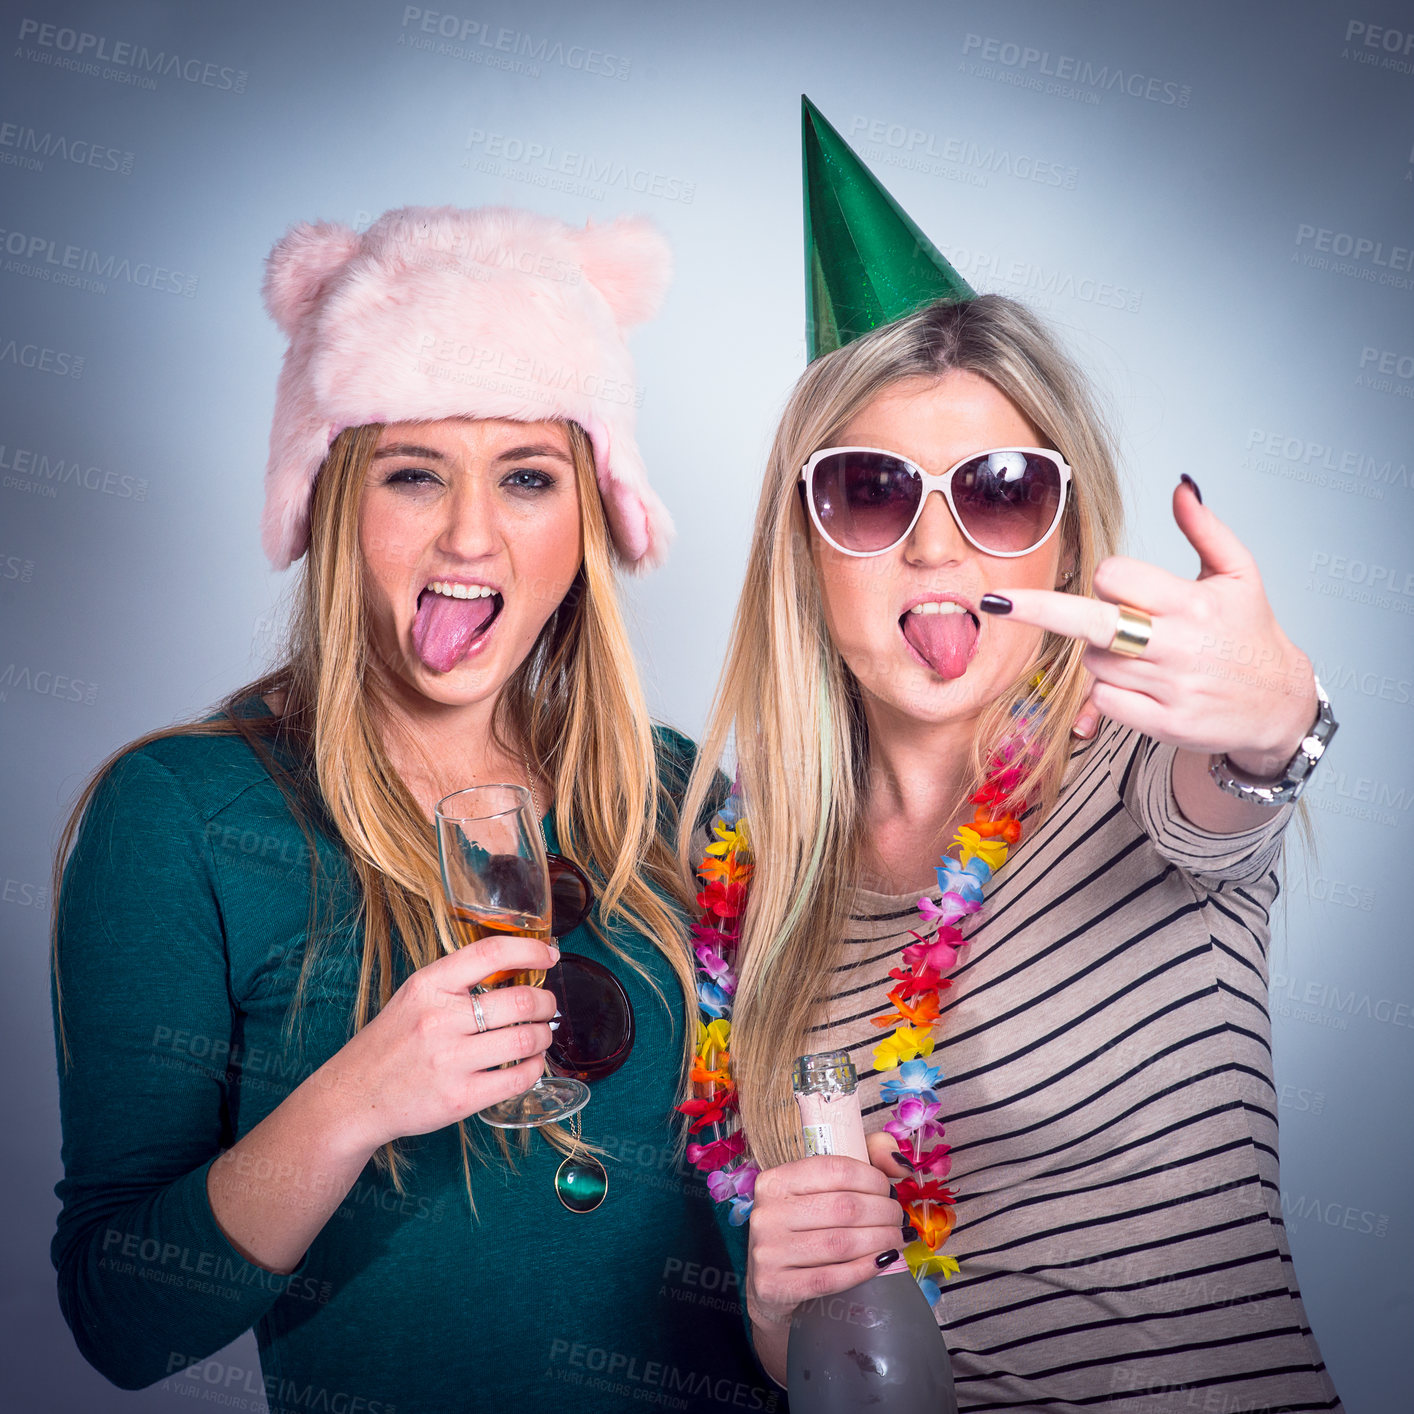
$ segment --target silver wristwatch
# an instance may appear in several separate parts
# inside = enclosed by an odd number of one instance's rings
[[[1212,756],[1208,771],[1219,788],[1235,797],[1265,806],[1279,806],[1296,800],[1304,788],[1315,766],[1325,751],[1338,726],[1332,712],[1329,700],[1318,680],[1313,678],[1318,704],[1316,720],[1280,778],[1276,781],[1254,782],[1235,768],[1225,754]]]

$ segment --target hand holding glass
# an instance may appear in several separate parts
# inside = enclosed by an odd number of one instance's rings
[[[452,793],[437,804],[436,818],[440,864],[446,896],[462,946],[494,936],[509,934],[549,940],[557,920],[550,868],[529,790],[514,785],[487,785]],[[480,1118],[498,1128],[528,1128],[570,1117],[588,1102],[590,1091],[580,1080],[542,1074],[530,1091],[479,1111]],[[546,977],[543,969],[493,973],[483,980],[482,990],[511,985],[542,986]],[[584,886],[586,906],[568,926],[575,927],[587,911],[587,883],[568,861],[557,860],[556,876],[564,875],[567,866]]]

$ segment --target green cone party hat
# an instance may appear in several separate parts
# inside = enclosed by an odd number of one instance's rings
[[[940,298],[965,302],[976,295],[806,96],[802,95],[802,115],[807,348],[810,361]]]

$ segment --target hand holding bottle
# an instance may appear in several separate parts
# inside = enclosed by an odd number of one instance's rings
[[[792,1077],[807,1157],[764,1172],[757,1181],[748,1255],[747,1300],[758,1356],[776,1380],[787,1385],[792,1407],[802,1414],[956,1414],[957,1406],[947,1349],[931,1308],[901,1256],[903,1210],[890,1195],[884,1168],[899,1169],[888,1134],[865,1138],[854,1064],[846,1051],[800,1057]]]
[[[758,1177],[750,1226],[746,1291],[747,1308],[753,1322],[786,1325],[800,1302],[838,1293],[867,1279],[893,1261],[902,1245],[903,1209],[889,1193],[891,1175],[882,1170],[896,1146],[889,1135],[882,1133],[868,1137],[870,1164],[840,1154],[814,1155],[767,1170]]]

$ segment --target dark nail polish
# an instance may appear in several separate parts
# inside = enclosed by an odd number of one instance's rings
[[[989,593],[983,595],[980,601],[979,606],[982,611],[992,614],[1003,615],[1011,612],[1013,606],[1012,601],[1004,596]]]
[[[881,1270],[891,1265],[899,1259],[900,1253],[898,1249],[890,1249],[876,1256],[875,1261],[875,1266]]]
[[[1200,504],[1202,504],[1203,500],[1201,492],[1195,480],[1188,473],[1181,473],[1181,482],[1186,483],[1194,493]]]
[[[903,1154],[895,1150],[891,1156],[895,1161],[904,1167],[910,1172],[916,1172],[916,1165]]]
[[[906,1241],[912,1242],[918,1239],[918,1232],[909,1222],[902,1225],[902,1235]]]

